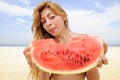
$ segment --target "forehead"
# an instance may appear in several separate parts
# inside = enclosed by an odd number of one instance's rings
[[[51,10],[52,9],[47,8],[43,9],[41,13],[40,12],[41,18],[43,18],[50,15],[50,14],[54,14],[55,13]]]

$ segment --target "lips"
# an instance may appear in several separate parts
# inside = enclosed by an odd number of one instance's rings
[[[56,28],[53,28],[49,30],[50,33],[54,33]]]

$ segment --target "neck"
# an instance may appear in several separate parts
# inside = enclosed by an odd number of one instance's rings
[[[55,36],[55,41],[58,43],[69,43],[72,39],[72,32],[69,30],[65,30],[65,31],[60,34],[62,35],[60,35],[56,37]]]

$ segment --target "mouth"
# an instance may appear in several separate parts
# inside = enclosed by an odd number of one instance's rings
[[[54,33],[56,28],[53,28],[49,30],[50,33]]]

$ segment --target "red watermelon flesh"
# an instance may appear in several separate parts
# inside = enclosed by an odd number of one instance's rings
[[[87,71],[92,68],[96,66],[99,57],[103,52],[102,40],[100,39],[98,39],[98,37],[87,36],[85,37],[73,38],[71,42],[67,44],[63,43],[56,43],[52,38],[48,39],[44,39],[32,42],[32,58],[33,60],[40,69],[47,72],[58,74],[72,74],[81,73]]]

